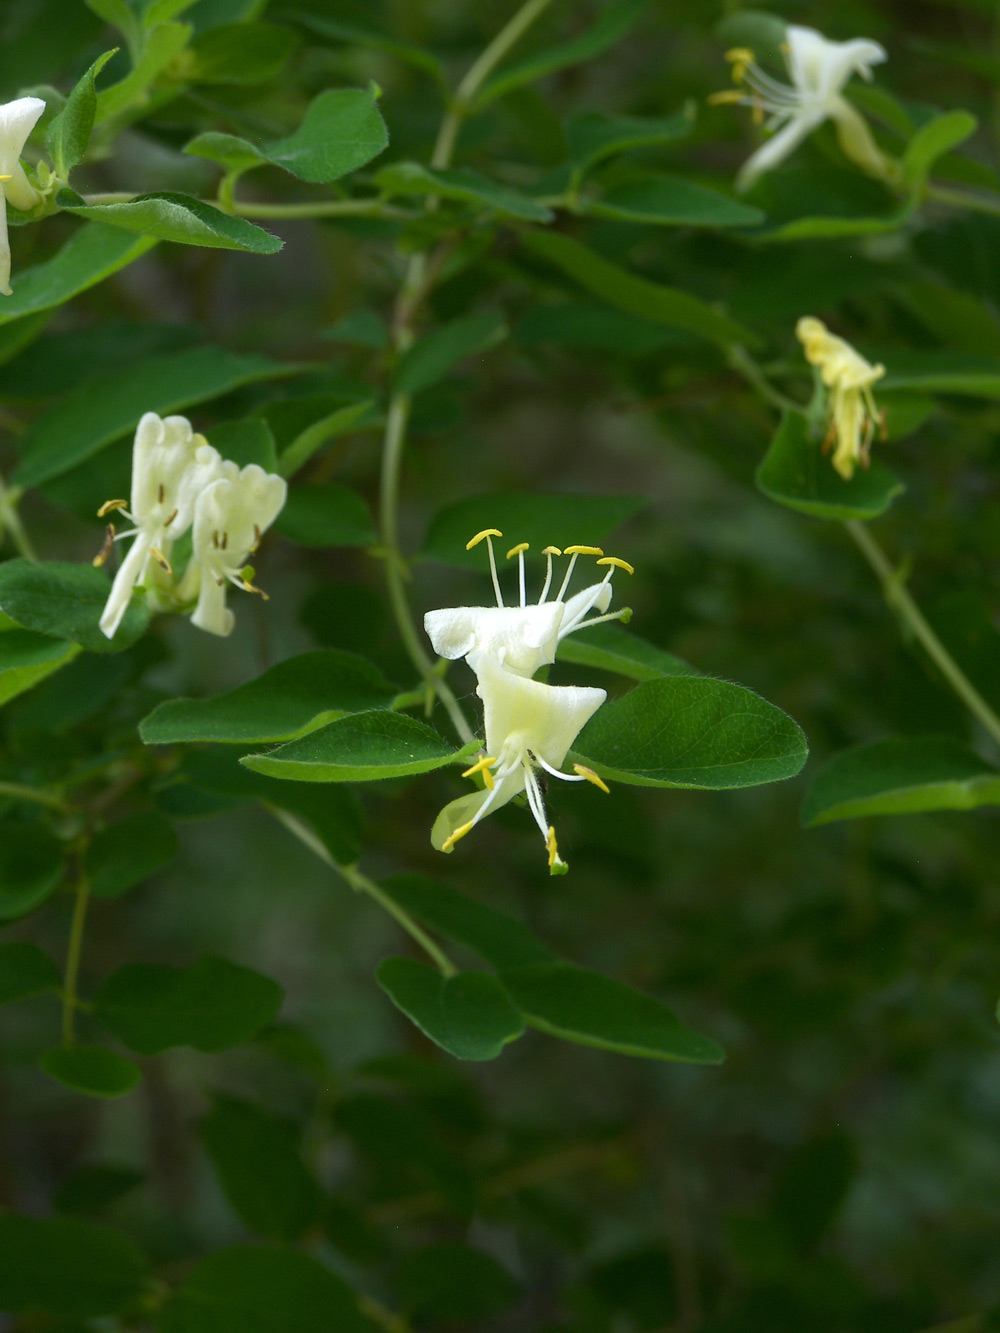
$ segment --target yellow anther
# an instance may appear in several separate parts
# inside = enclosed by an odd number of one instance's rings
[[[559,548],[550,545],[543,549],[542,554],[546,556],[553,556],[560,557],[563,553]]]
[[[165,570],[168,575],[173,575],[173,571],[169,561],[157,547],[154,546],[150,548],[150,554],[159,565]]]
[[[11,180],[13,177],[9,174],[0,175],[0,182],[5,182]]]
[[[750,48],[733,48],[726,52],[724,58],[727,62],[749,64],[755,62],[755,54]]]
[[[548,853],[548,865],[550,872],[559,860],[557,844],[554,826],[549,826],[546,841],[546,845]]]
[[[98,568],[102,567],[107,560],[112,549],[115,532],[114,524],[108,523],[106,529],[106,534],[104,543],[100,552],[93,558],[92,563],[94,567]]]
[[[572,545],[564,548],[563,555],[584,555],[603,556],[603,549],[594,546],[578,545]]]
[[[579,763],[574,764],[574,772],[596,786],[604,792],[610,795],[610,789],[602,779],[591,769]]]
[[[455,843],[467,834],[472,828],[474,824],[475,820],[471,820],[466,823],[458,827],[442,844],[441,850],[447,853],[452,851]]]
[[[596,561],[596,565],[604,565],[622,569],[634,576],[634,567],[626,561],[617,557],[605,557]]]
[[[523,542],[513,547],[507,552],[506,557],[508,560],[517,555],[526,551],[530,548],[530,542]]]
[[[740,104],[744,101],[744,93],[736,89],[729,89],[710,94],[706,100],[709,105]]]
[[[474,776],[479,773],[482,773],[488,786],[492,788],[492,775],[489,771],[492,766],[496,763],[495,757],[484,755],[479,758],[474,764],[462,773],[462,778],[469,778]]]
[[[476,534],[466,545],[466,550],[471,550],[483,540],[490,537],[502,537],[503,533],[496,529],[485,529]]]
[[[97,512],[98,517],[103,518],[110,512],[127,508],[128,501],[123,499],[108,500],[101,506]]]

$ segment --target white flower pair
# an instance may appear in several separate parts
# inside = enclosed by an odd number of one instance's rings
[[[285,480],[253,463],[240,470],[236,463],[225,459],[179,415],[163,419],[150,411],[141,418],[135,434],[130,509],[124,500],[108,501],[99,512],[100,517],[118,510],[136,526],[116,536],[109,524],[109,542],[96,563],[103,563],[112,541],[133,536],[134,542],[118,570],[99,627],[112,639],[127,609],[133,589],[140,585],[161,607],[195,604],[191,618],[195,626],[224,637],[233,629],[234,615],[225,605],[227,582],[255,592],[247,559],[284,505],[287,489]],[[182,579],[175,579],[171,561],[173,545],[190,529],[192,533],[191,555]]]
[[[559,856],[554,828],[547,820],[543,794],[544,774],[567,781],[590,781],[607,792],[603,781],[587,767],[575,763],[573,773],[562,772],[560,767],[580,731],[607,697],[603,688],[549,685],[531,678],[540,667],[553,663],[559,641],[577,629],[628,615],[627,610],[608,614],[612,593],[610,582],[616,567],[632,572],[631,566],[593,546],[546,547],[547,573],[538,603],[526,602],[524,555],[527,542],[514,547],[507,554],[519,560],[519,605],[504,606],[491,539],[503,534],[488,528],[472,539],[466,549],[486,540],[497,603],[496,607],[456,607],[428,612],[423,623],[437,654],[452,661],[463,656],[478,678],[477,693],[483,702],[486,743],[484,754],[462,776],[483,776],[484,788],[448,803],[435,821],[430,839],[436,849],[447,852],[489,813],[500,808],[522,792],[547,846],[550,873],[564,873],[567,867]],[[564,601],[579,556],[595,556],[608,569],[605,578]],[[557,596],[547,601],[553,578],[553,557],[571,557]]]
[[[45,108],[45,102],[37,97],[23,97],[0,106],[0,293],[11,296],[10,275],[11,260],[7,225],[6,200],[20,211],[32,210],[42,197],[28,180],[20,161],[20,157],[27,139]]]

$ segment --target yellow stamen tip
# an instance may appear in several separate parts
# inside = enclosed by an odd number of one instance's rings
[[[725,53],[724,59],[729,63],[738,62],[748,64],[755,62],[755,54],[751,49],[738,47],[731,49]]]
[[[483,540],[492,537],[502,537],[502,532],[497,529],[485,529],[476,534],[466,545],[466,551],[471,550]]]
[[[715,105],[738,104],[742,103],[745,95],[735,88],[714,93],[708,96],[707,101],[708,105]]]
[[[528,550],[530,547],[530,542],[523,542],[516,545],[509,550],[506,555],[506,559],[510,559],[516,555]]]
[[[442,844],[441,850],[447,853],[452,851],[455,843],[466,835],[472,828],[475,820],[471,820],[456,829]]]
[[[610,794],[610,789],[602,779],[591,769],[579,763],[573,765],[575,773],[576,773],[607,794]]]
[[[563,553],[559,548],[550,545],[543,549],[542,554],[548,556],[553,556],[560,557]]]
[[[154,559],[169,575],[173,576],[173,571],[169,561],[156,546],[150,548],[150,553]]]
[[[626,561],[617,557],[605,557],[596,561],[597,565],[609,566],[622,569],[634,576],[634,567]]]
[[[0,183],[8,181],[12,179],[12,175],[8,174],[3,174],[5,175],[0,175]]]
[[[563,554],[568,555],[584,555],[603,556],[603,549],[595,546],[579,545],[572,545],[564,548]]]
[[[556,837],[554,826],[549,826],[546,841],[546,845],[548,853],[548,862],[550,871],[559,859]]]
[[[123,509],[127,507],[127,501],[123,499],[116,499],[105,502],[97,512],[97,516],[101,518],[105,517],[110,512]]]
[[[497,762],[494,756],[482,755],[475,763],[462,773],[462,778],[468,778],[487,770]]]

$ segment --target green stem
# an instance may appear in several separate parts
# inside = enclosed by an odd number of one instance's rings
[[[926,199],[973,211],[983,212],[992,216],[1000,216],[1000,199],[992,199],[928,182],[925,187],[924,195]]]
[[[9,532],[13,543],[20,555],[33,562],[37,562],[37,556],[22,524],[17,509],[17,504],[22,493],[19,487],[7,487],[0,477],[0,538],[5,527]]]
[[[845,527],[880,581],[887,603],[895,612],[901,622],[921,644],[957,695],[995,740],[1000,745],[1000,719],[975,688],[947,650],[922,613],[883,551],[866,526],[857,520],[846,520]]]
[[[776,389],[771,385],[754,359],[740,344],[733,344],[728,351],[728,359],[730,366],[741,373],[763,398],[781,411],[806,411],[802,406]]]
[[[15,800],[23,800],[36,803],[66,814],[74,812],[73,807],[56,795],[47,792],[42,789],[23,784],[0,781],[0,797],[8,797]]]
[[[89,899],[89,881],[82,873],[77,887],[67,952],[62,999],[62,1042],[65,1047],[72,1046],[74,1039],[74,1020],[77,1003],[77,986],[84,930]]]
[[[307,825],[289,812],[269,805],[272,814],[296,837],[357,892],[364,893],[378,903],[431,958],[445,977],[455,976],[458,970],[436,943],[410,915],[355,865],[342,865],[335,860],[322,842]]]

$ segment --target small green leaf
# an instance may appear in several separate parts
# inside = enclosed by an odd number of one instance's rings
[[[956,110],[937,116],[923,125],[915,132],[907,145],[902,158],[902,169],[904,182],[914,191],[920,191],[937,160],[969,138],[976,130],[978,123],[975,117],[966,111]]]
[[[0,635],[0,704],[24,692],[72,660],[80,650],[78,645],[34,631],[12,628]]]
[[[383,168],[375,177],[376,186],[388,197],[417,195],[449,199],[462,203],[485,206],[500,216],[540,222],[551,221],[555,214],[547,207],[537,203],[530,197],[467,168],[449,169],[433,169],[414,162],[399,162]]]
[[[615,980],[564,962],[521,967],[501,972],[500,980],[531,1026],[566,1040],[634,1056],[701,1064],[715,1064],[724,1060],[724,1053],[714,1040],[687,1029],[666,1005]]]
[[[753,333],[723,312],[685,291],[637,277],[570,237],[555,233],[534,230],[521,233],[520,243],[532,254],[556,267],[593,294],[616,307],[641,318],[701,337],[725,349],[735,342],[754,347],[760,342]]]
[[[60,989],[62,979],[53,960],[37,946],[25,941],[11,941],[0,945],[0,1004]]]
[[[427,1037],[456,1058],[466,1060],[490,1060],[500,1055],[505,1045],[522,1035],[525,1024],[501,985],[493,975],[485,972],[465,972],[446,978],[432,967],[412,959],[391,958],[382,962],[376,970],[377,981],[393,1002]]]
[[[176,857],[178,845],[177,835],[169,821],[153,811],[142,811],[130,815],[95,834],[86,851],[84,861],[92,893],[99,898],[117,898],[170,864]]]
[[[478,357],[504,340],[508,331],[501,314],[493,310],[458,319],[434,331],[415,344],[401,359],[396,368],[394,386],[396,392],[414,394],[440,381],[458,363],[469,357]]]
[[[645,118],[596,112],[587,112],[570,118],[566,125],[566,133],[570,150],[570,159],[577,173],[581,175],[609,157],[621,154],[631,149],[654,146],[675,141],[690,134],[694,121],[694,114],[686,109],[667,118]]]
[[[51,896],[62,878],[64,871],[64,858],[62,845],[44,825],[13,822],[8,816],[5,820],[3,836],[0,840],[0,921],[16,919],[31,911]]]
[[[204,700],[170,700],[160,705],[140,723],[139,733],[146,745],[198,741],[245,743],[289,739],[337,717],[387,707],[397,692],[375,667],[357,655],[334,649],[325,649],[298,655],[274,666],[258,678],[223,695]]]
[[[290,490],[284,507],[275,524],[275,529],[284,536],[308,548],[322,548],[338,546],[368,546],[377,541],[377,535],[367,504],[358,494],[345,486],[332,483],[298,486]]]
[[[282,452],[277,469],[282,476],[289,478],[302,468],[314,454],[332,440],[354,428],[369,427],[380,418],[374,410],[375,404],[374,399],[365,399],[339,408],[310,424],[300,431]]]
[[[91,652],[104,653],[117,652],[129,647],[145,632],[150,610],[143,599],[133,598],[113,640],[109,640],[98,626],[111,586],[106,574],[90,565],[75,565],[58,562],[36,563],[21,558],[0,564],[0,608],[25,629],[70,640]]]
[[[146,1260],[125,1234],[92,1222],[68,1218],[31,1218],[8,1211],[0,1216],[0,1307],[9,1314],[27,1314],[35,1312],[79,1318],[89,1318],[114,1314],[135,1304],[143,1294],[150,1275]]]
[[[332,722],[266,754],[245,756],[240,762],[253,771],[277,778],[307,782],[367,781],[422,774],[466,758],[478,748],[479,742],[473,742],[457,751],[427,725],[406,715],[377,710],[358,713]]]
[[[309,1255],[290,1249],[243,1245],[214,1252],[200,1261],[171,1296],[157,1319],[157,1333],[319,1333],[320,1329],[338,1333],[371,1333],[371,1324],[361,1315],[356,1294],[337,1275]]]
[[[295,1128],[247,1102],[216,1093],[211,1110],[200,1125],[201,1136],[231,1207],[249,1229],[269,1239],[295,1241],[317,1220],[320,1196],[316,1183],[303,1164]]]
[[[85,156],[93,126],[96,108],[95,77],[119,48],[114,48],[98,57],[71,91],[62,110],[49,124],[46,130],[46,146],[53,159],[57,174],[65,179],[69,171]]]
[[[886,375],[878,385],[889,390],[914,390],[925,393],[949,393],[993,399],[1000,399],[1000,372],[996,358],[973,355],[946,349],[929,351],[907,349],[887,349],[885,353]]]
[[[576,210],[584,215],[651,225],[674,225],[720,227],[753,227],[764,221],[765,215],[760,210],[681,178],[660,175],[624,185],[597,199],[582,198]]]
[[[755,234],[755,240],[783,242],[798,240],[842,239],[861,236],[893,233],[905,227],[913,214],[915,206],[912,198],[888,214],[876,216],[813,216],[801,217]]]
[[[251,85],[267,82],[279,74],[298,44],[298,37],[289,29],[277,24],[256,22],[224,24],[198,34],[190,44],[183,73],[185,81],[235,85]]]
[[[785,779],[799,773],[808,754],[806,738],[795,722],[778,708],[741,686],[700,676],[679,676],[643,682],[620,698],[604,704],[581,732],[571,753],[609,780],[635,785],[725,790]]]
[[[188,154],[201,157],[219,164],[229,173],[239,174],[255,166],[263,165],[266,161],[263,152],[247,141],[237,136],[221,132],[209,131],[198,135],[186,144],[183,151]]]
[[[788,507],[815,517],[833,519],[869,519],[884,512],[895,497],[905,489],[902,483],[877,460],[867,468],[859,466],[850,480],[845,480],[834,468],[819,439],[811,437],[807,420],[801,413],[789,412],[785,416],[757,470],[756,481],[759,490],[770,498]]]
[[[526,540],[531,543],[531,551],[539,553],[548,545],[596,544],[647,504],[644,497],[588,494],[553,495],[511,492],[476,496],[446,505],[433,516],[421,555],[458,567],[488,573],[488,564],[484,551],[479,547],[467,552],[466,543],[485,528],[499,528],[512,546]],[[540,553],[537,557],[540,574],[545,569]]]
[[[1000,771],[962,743],[945,737],[924,736],[892,739],[854,747],[835,755],[815,777],[802,806],[802,823],[808,827],[844,819],[925,812],[932,810],[969,810],[983,806],[1000,804]]]
[[[122,967],[103,982],[94,1000],[94,1016],[129,1048],[147,1056],[177,1046],[190,1046],[205,1052],[225,1050],[242,1043],[275,1019],[283,1001],[283,992],[276,982],[250,969],[210,956],[187,968],[135,963]]]
[[[677,676],[698,676],[699,672],[681,659],[612,624],[605,624],[590,627],[567,636],[559,645],[558,658],[562,661],[614,672],[637,681],[645,681]]]
[[[329,183],[359,169],[384,151],[388,144],[388,132],[378,108],[374,88],[325,90],[312,101],[300,126],[292,135],[260,146],[261,155],[269,162],[310,183]]]
[[[274,254],[284,246],[281,239],[245,219],[221,211],[209,203],[189,195],[172,192],[157,192],[138,195],[126,202],[90,205],[68,188],[57,192],[55,202],[63,210],[103,223],[164,241],[262,254]]]
[[[43,1053],[39,1062],[41,1068],[48,1076],[68,1088],[88,1096],[112,1099],[126,1095],[134,1089],[141,1080],[141,1071],[132,1061],[105,1047],[94,1045],[76,1045],[69,1047],[58,1047]]]

